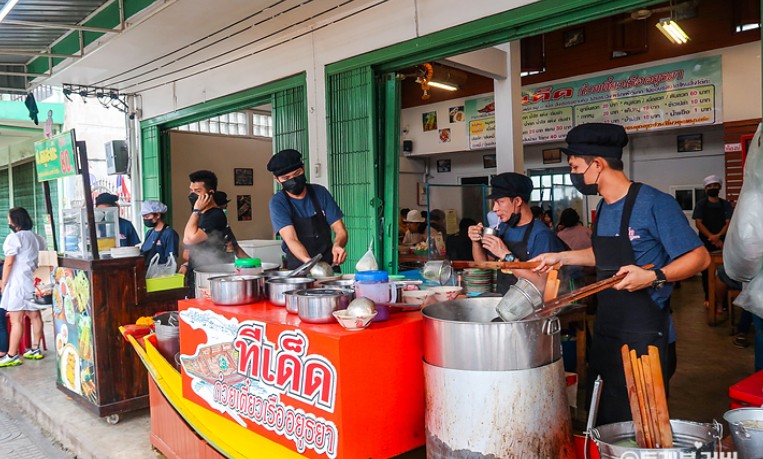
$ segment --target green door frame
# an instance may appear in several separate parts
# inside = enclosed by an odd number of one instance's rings
[[[306,73],[299,74],[236,93],[225,96],[163,115],[141,121],[141,144],[143,199],[156,199],[167,203],[170,199],[171,187],[170,148],[168,131],[176,127],[234,111],[252,108],[259,105],[275,103],[278,98],[274,97],[277,93],[302,88],[306,91]],[[307,130],[306,126],[301,144],[308,146]],[[304,112],[300,118],[304,122],[307,118],[307,104],[305,99]],[[305,162],[309,161],[308,155],[309,149],[305,148],[303,155]],[[168,222],[172,221],[171,208],[167,216]],[[278,142],[274,139],[274,149]],[[295,111],[290,111],[296,115]]]
[[[369,119],[384,120],[384,124],[375,130],[377,137],[375,141],[383,168],[379,168],[379,183],[384,184],[381,193],[384,217],[382,247],[377,247],[375,251],[383,266],[392,272],[397,270],[397,209],[399,201],[398,179],[399,171],[399,88],[385,79],[384,74],[403,67],[473,51],[534,35],[586,22],[658,3],[662,0],[542,0],[535,3],[403,42],[334,63],[326,67],[326,78],[364,67],[371,67],[375,74],[377,100],[373,115]],[[336,153],[329,144],[329,157]],[[338,172],[331,170],[329,174]]]

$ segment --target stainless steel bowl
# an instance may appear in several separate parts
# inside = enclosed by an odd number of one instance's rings
[[[335,323],[336,319],[332,314],[334,311],[346,309],[353,297],[353,292],[341,289],[313,288],[300,290],[296,292],[299,318],[304,322],[313,323]]]
[[[285,278],[277,277],[275,278],[271,278],[266,281],[269,301],[273,304],[279,306],[285,306],[285,301],[284,292],[300,289],[308,288],[315,280],[312,278],[303,278],[299,277],[293,278]]]
[[[295,294],[300,290],[293,290],[284,292],[285,303],[285,307],[288,312],[294,314],[298,314],[298,296]]]
[[[327,288],[338,288],[352,290],[354,291],[354,280],[339,279],[323,280],[318,279],[316,282],[320,287]]]
[[[239,305],[253,303],[263,300],[264,296],[264,277],[260,275],[236,275],[232,276],[223,276],[213,277],[209,279],[211,300],[218,305]]]

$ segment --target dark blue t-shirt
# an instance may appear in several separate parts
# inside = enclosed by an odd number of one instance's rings
[[[292,207],[287,200],[286,192],[278,192],[271,198],[269,206],[272,226],[275,233],[277,233],[283,228],[287,226],[294,225],[292,218]],[[342,218],[344,215],[327,189],[320,185],[316,184],[307,185],[313,190],[329,225],[331,225]],[[288,199],[296,210],[296,216],[301,217],[312,217],[317,213],[313,206],[312,201],[308,194],[302,199],[297,199],[289,197]],[[285,242],[282,246],[285,251],[286,249]]]
[[[647,185],[642,185],[636,199],[629,224],[629,235],[635,258],[635,264],[639,266],[653,264],[657,268],[662,268],[677,258],[703,245],[698,236],[692,229],[677,201],[671,196]],[[616,202],[608,204],[602,200],[597,216],[598,222],[597,232],[599,236],[618,236],[625,198]],[[672,291],[672,284],[668,284],[660,290],[649,289],[650,297],[663,308]]]
[[[528,240],[528,249],[527,260],[544,253],[565,251],[565,247],[559,238],[545,225],[539,221],[535,221]],[[512,228],[508,226],[505,222],[501,222],[498,228],[498,236],[505,242],[515,242],[522,241],[524,237],[526,229],[529,224]]]
[[[715,203],[703,199],[698,201],[693,212],[692,219],[696,220],[704,218],[704,213],[706,205],[708,209],[717,209],[722,207],[724,212],[725,218],[726,220],[730,220],[732,216],[733,209],[729,201],[722,199]]]
[[[127,220],[120,217],[119,220],[119,233],[120,247],[124,247],[135,246],[141,243],[137,232],[131,222]]]
[[[156,250],[160,255],[158,263],[166,264],[170,253],[173,253],[176,261],[178,257],[179,235],[175,230],[168,226],[161,231],[157,231],[154,229],[149,229],[146,233],[143,244],[141,247],[141,252],[146,252],[150,250],[156,240]]]

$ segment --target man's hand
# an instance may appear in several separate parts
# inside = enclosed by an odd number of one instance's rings
[[[537,267],[533,270],[540,273],[546,273],[553,269],[557,269],[556,265],[562,266],[561,253],[555,253],[551,252],[549,253],[544,253],[533,258],[528,262],[538,262],[541,264]]]
[[[346,250],[342,247],[338,245],[333,245],[332,248],[333,265],[340,265],[344,263],[346,259],[347,255]]]
[[[470,226],[468,229],[468,238],[474,242],[481,242],[482,238],[483,226],[481,222],[476,225]]]
[[[201,211],[207,208],[212,200],[211,193],[200,194],[194,205],[193,209]]]
[[[502,260],[506,255],[510,253],[506,245],[503,240],[495,236],[487,235],[482,238],[482,246],[500,260]]]
[[[618,290],[625,290],[631,292],[637,291],[651,286],[657,278],[656,273],[652,270],[647,270],[635,265],[628,265],[620,268],[616,275],[626,274],[625,278],[611,288]]]

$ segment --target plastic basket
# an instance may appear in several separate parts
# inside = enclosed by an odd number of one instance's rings
[[[175,274],[175,275],[166,277],[158,278],[146,279],[146,292],[152,292],[183,288],[184,286],[184,274]]]

